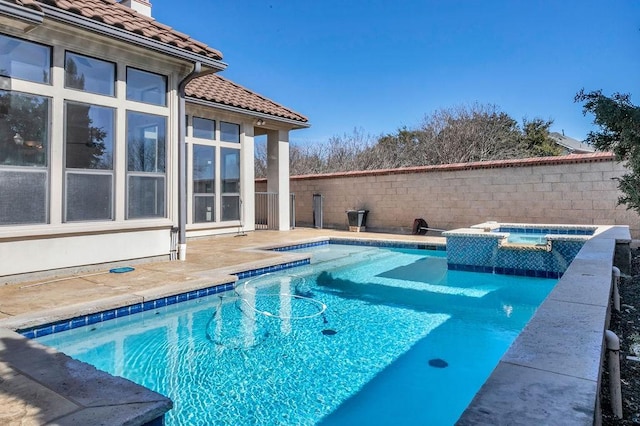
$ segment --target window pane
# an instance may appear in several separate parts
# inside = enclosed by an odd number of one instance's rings
[[[65,61],[65,87],[77,89],[99,94],[113,96],[115,92],[115,64],[110,62],[84,56],[68,52],[66,52]]]
[[[30,166],[41,167],[47,167],[49,117],[49,99],[44,97],[22,94],[0,90],[0,165]]]
[[[220,122],[220,128],[221,136],[220,134],[221,141],[239,143],[240,141],[240,126],[237,124],[224,122]]]
[[[128,111],[127,114],[127,136],[128,158],[128,171],[165,173],[165,147],[166,125],[166,117],[152,115]]]
[[[50,83],[51,55],[51,50],[49,47],[15,38],[0,34],[0,74],[6,76],[41,83]]]
[[[129,176],[128,183],[128,219],[144,218],[161,217],[165,217],[164,207],[165,205],[165,182],[163,177]]]
[[[222,216],[221,221],[240,220],[240,202],[239,204],[240,196],[226,196],[222,195]]]
[[[132,68],[127,68],[127,99],[137,101],[164,106],[166,105],[166,99],[167,85],[165,76],[160,75]]]
[[[193,148],[193,192],[200,194],[206,193],[212,195],[215,191],[215,148],[210,146],[194,145]]]
[[[67,200],[66,221],[112,220],[112,185],[113,179],[111,174],[91,174],[67,173],[66,202]]]
[[[221,172],[222,186],[221,193],[240,193],[240,153],[239,149],[223,148],[221,150]]]
[[[193,131],[193,137],[198,138],[213,140],[215,139],[215,122],[216,121],[197,117],[193,117],[193,123],[192,121]]]
[[[47,223],[47,171],[16,171],[0,170],[0,192],[2,200],[0,203],[0,225],[21,224]]]
[[[194,223],[211,222],[215,221],[215,199],[213,195],[195,195],[194,198],[193,209]]]
[[[66,167],[80,169],[96,169],[111,170],[113,166],[113,154],[114,120],[115,113],[114,109],[86,104],[66,102],[66,126],[65,130],[66,150]]]
[[[239,201],[240,183],[240,153],[239,149],[221,148],[221,165],[222,193],[221,220],[225,221],[230,220],[239,220],[240,205]]]

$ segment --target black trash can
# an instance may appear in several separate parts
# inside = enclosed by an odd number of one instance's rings
[[[348,218],[349,230],[353,232],[361,232],[366,230],[366,223],[367,217],[369,210],[360,209],[358,210],[348,210],[346,211]]]

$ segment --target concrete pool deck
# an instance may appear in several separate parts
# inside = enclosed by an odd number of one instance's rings
[[[55,353],[11,331],[196,289],[230,281],[233,272],[259,268],[306,257],[295,253],[262,251],[260,247],[286,245],[329,238],[350,238],[443,244],[445,239],[438,237],[364,233],[309,229],[296,229],[288,232],[258,231],[242,236],[222,236],[190,240],[186,261],[134,263],[135,271],[124,274],[108,274],[108,268],[79,271],[75,274],[33,277],[27,282],[12,282],[0,288],[0,328],[5,328],[0,337],[0,402],[4,408],[0,414],[1,424],[40,424],[51,421],[60,424],[74,424],[69,416],[83,412],[114,420],[110,415],[120,414],[122,401],[144,404],[146,412],[156,413],[160,406],[166,411],[171,403],[159,395],[134,385],[121,400],[100,401],[97,405],[84,405],[59,386],[33,375],[30,362],[24,360],[27,346],[35,346],[36,353]],[[604,227],[587,242],[558,284],[508,351],[460,419],[458,424],[593,424],[598,415],[597,402],[604,327],[607,319],[611,284],[611,272],[616,244],[631,242],[627,227]],[[68,376],[68,367],[58,374],[53,366],[46,374],[64,381]],[[16,391],[7,378],[20,377],[21,389],[30,389],[25,393]],[[56,401],[72,401],[65,413],[55,412]],[[141,419],[119,423],[145,424],[148,420]],[[23,352],[15,351],[15,346],[23,348]],[[95,401],[95,396],[84,400]]]

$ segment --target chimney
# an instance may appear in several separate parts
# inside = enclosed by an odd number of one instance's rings
[[[151,10],[152,4],[147,0],[122,0],[119,2],[123,5],[128,7],[141,14],[146,16],[151,17]]]

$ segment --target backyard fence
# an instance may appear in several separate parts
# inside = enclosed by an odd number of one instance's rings
[[[560,224],[615,225],[629,225],[633,238],[640,239],[640,217],[635,212],[617,204],[620,193],[617,188],[617,179],[626,172],[624,166],[616,161],[610,152],[551,157],[469,163],[290,177],[290,187],[297,197],[297,212],[296,225],[301,226],[313,226],[313,196],[321,193],[323,200],[323,224],[325,228],[348,229],[346,209],[368,209],[367,230],[390,232],[411,233],[414,218],[424,218],[432,228],[455,229],[487,221]],[[266,180],[256,180],[256,188],[266,188]]]

